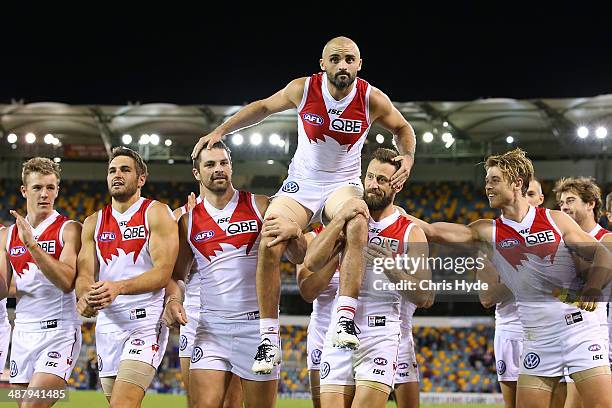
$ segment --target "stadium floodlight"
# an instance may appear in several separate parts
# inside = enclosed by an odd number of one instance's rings
[[[281,140],[279,135],[276,133],[272,133],[269,137],[269,143],[274,146],[279,145],[280,140]]]
[[[12,133],[7,136],[7,142],[12,144],[17,142],[18,138],[16,134]]]
[[[582,139],[588,137],[589,133],[589,129],[585,126],[580,126],[577,130],[577,136]]]
[[[56,157],[53,159],[55,163],[59,163],[61,162],[61,158],[60,157]]]
[[[601,126],[596,129],[595,134],[598,139],[602,139],[606,137],[607,135],[607,130],[605,127]]]
[[[376,141],[380,144],[384,143],[384,139],[385,140],[383,135],[381,134],[377,134],[376,137]]]
[[[126,145],[132,143],[132,136],[129,134],[124,134],[122,137],[122,143]]]
[[[150,143],[153,145],[158,145],[160,141],[160,139],[159,135],[155,134],[151,134],[150,137]]]
[[[278,143],[278,146],[282,148],[283,148],[286,144],[285,140],[281,139]]]
[[[53,137],[52,144],[55,146],[59,146],[61,144],[58,138],[57,137]]]
[[[174,164],[174,159],[168,159],[167,162],[169,164]]]
[[[428,131],[423,134],[422,138],[425,143],[430,143],[433,141],[434,137],[432,133]]]
[[[506,137],[506,141],[508,144],[512,144],[514,141],[514,137],[510,135]]]
[[[43,139],[45,144],[53,144],[54,139],[55,139],[53,135],[51,134],[46,134]]]
[[[455,140],[451,132],[446,132],[442,134],[442,140],[445,144],[445,148],[449,148],[453,144]]]
[[[30,132],[25,135],[25,141],[29,144],[31,144],[35,142],[36,141],[36,137],[35,134]]]
[[[446,121],[444,121],[442,125],[444,126],[442,127],[446,127],[445,128],[449,126],[449,123]]]
[[[262,136],[261,134],[256,132],[257,133],[253,133],[250,137],[250,142],[252,145],[257,146],[261,144],[262,140]]]
[[[150,143],[150,138],[149,134],[142,134],[139,140],[139,144],[142,145],[146,145]]]
[[[173,143],[171,139],[166,139],[164,142],[165,146],[169,147],[172,146],[172,142]]]
[[[241,134],[237,133],[232,136],[232,143],[236,146],[238,146],[242,144],[244,140],[243,136]]]
[[[271,165],[274,164],[274,160],[270,159],[271,160],[267,160],[267,164]]]

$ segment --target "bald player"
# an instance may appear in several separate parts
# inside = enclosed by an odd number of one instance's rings
[[[401,188],[409,175],[413,162],[416,142],[413,129],[383,92],[356,76],[362,66],[360,51],[356,43],[345,37],[336,37],[326,44],[319,62],[322,72],[293,80],[284,88],[268,98],[250,103],[209,134],[202,137],[194,148],[193,159],[203,147],[209,148],[228,134],[258,123],[274,113],[297,108],[298,144],[296,152],[290,165],[287,178],[269,206],[264,218],[274,215],[283,216],[303,229],[312,222],[322,218],[329,223],[342,208],[364,208],[360,153],[368,132],[373,123],[392,133],[400,154],[395,158],[401,165],[390,180],[394,188]],[[280,292],[280,259],[287,244],[275,239],[262,237],[258,255],[257,276],[257,294],[261,317],[260,325],[261,341],[253,366],[253,371],[262,374],[271,372],[273,366],[279,363],[279,329],[278,312]],[[353,320],[363,274],[363,250],[368,238],[367,216],[360,214],[349,221],[344,227],[347,244],[340,268],[339,300],[333,342],[337,346],[355,349],[360,345]]]

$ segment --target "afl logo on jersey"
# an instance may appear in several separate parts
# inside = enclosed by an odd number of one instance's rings
[[[499,245],[501,249],[508,249],[516,246],[520,244],[520,243],[517,239],[513,238],[509,238],[502,241],[501,241]]]
[[[320,116],[315,114],[309,113],[304,113],[302,116],[305,121],[311,124],[316,126],[320,126],[324,124],[324,119]]]
[[[282,190],[283,192],[290,193],[295,193],[299,191],[299,186],[296,182],[292,181],[290,181],[283,185]]]
[[[111,242],[116,239],[116,235],[112,232],[102,232],[99,237],[99,241],[102,242]]]
[[[215,231],[209,230],[205,231],[198,232],[194,237],[195,242],[202,242],[206,241],[210,239],[215,236]]]
[[[11,248],[10,252],[10,256],[15,257],[19,257],[25,254],[26,252],[26,248],[23,246],[19,246]]]

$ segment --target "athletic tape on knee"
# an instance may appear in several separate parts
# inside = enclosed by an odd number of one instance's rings
[[[336,393],[350,396],[354,396],[355,392],[355,386],[349,385],[324,384],[320,386],[320,394],[325,393]]]
[[[154,367],[144,362],[133,360],[124,360],[120,362],[118,374],[115,381],[121,381],[139,386],[146,392],[154,376],[156,371]]]
[[[603,375],[611,375],[611,371],[609,366],[599,366],[601,367],[596,367],[574,373],[569,376],[576,383],[582,382],[593,377]]]
[[[115,381],[115,377],[100,377],[100,381],[103,391],[103,392],[106,397],[110,397],[111,396]]]
[[[366,387],[374,389],[382,392],[388,395],[389,395],[391,391],[391,387],[386,384],[380,383],[380,382],[365,380],[357,380],[356,382],[356,386],[359,387]]]
[[[517,383],[517,387],[534,389],[547,391],[548,392],[552,392],[554,387],[562,376],[554,377],[541,377],[532,375],[520,374]]]

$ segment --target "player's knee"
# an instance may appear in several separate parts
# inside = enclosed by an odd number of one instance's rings
[[[367,240],[368,224],[368,220],[361,214],[359,214],[347,222],[346,229],[347,239],[348,243],[361,243],[365,244]]]

